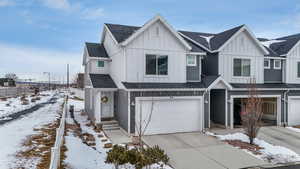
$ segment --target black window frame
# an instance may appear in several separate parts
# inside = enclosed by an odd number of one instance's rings
[[[146,54],[145,57],[145,75],[148,76],[168,76],[168,71],[168,55],[149,54]],[[153,62],[154,57],[155,59],[155,67],[153,68],[148,67],[149,65],[152,66],[154,65]],[[152,56],[152,63],[148,63],[148,61],[150,62],[151,60],[150,56],[151,58]],[[166,61],[166,65],[165,63]]]
[[[233,76],[236,77],[250,77],[251,75],[251,59],[245,58],[234,58],[233,61]],[[249,75],[245,75],[244,68],[242,67],[246,65],[243,65],[243,61],[249,61]],[[240,65],[239,66],[240,69],[238,73],[235,72],[236,68],[236,64],[235,66],[236,61],[238,61]]]
[[[297,78],[300,78],[300,62],[297,62]]]

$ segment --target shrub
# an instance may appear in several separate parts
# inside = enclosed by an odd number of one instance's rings
[[[123,147],[122,146],[114,145],[112,149],[108,152],[107,153],[107,157],[105,163],[114,164],[115,168],[118,169],[120,164],[121,165],[122,165],[127,163],[126,154],[126,149]]]

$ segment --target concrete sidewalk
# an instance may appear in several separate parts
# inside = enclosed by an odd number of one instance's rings
[[[111,140],[113,144],[120,144],[127,143],[131,142],[131,139],[125,132],[120,129],[118,130],[104,130],[104,132],[107,136]]]
[[[147,144],[151,146],[158,145],[166,151],[170,158],[170,165],[176,169],[227,169],[225,168],[234,169],[243,168],[245,167],[263,165],[267,163],[254,157],[247,153],[242,150],[233,147],[222,142],[211,136],[204,135],[199,133],[180,133],[176,134],[158,135],[149,136],[145,136],[144,140]]]

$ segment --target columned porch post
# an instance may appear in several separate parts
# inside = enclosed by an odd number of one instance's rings
[[[93,98],[95,99],[94,101],[95,105],[94,103],[95,107],[95,123],[97,124],[101,123],[101,91],[97,91],[96,94],[97,95]]]

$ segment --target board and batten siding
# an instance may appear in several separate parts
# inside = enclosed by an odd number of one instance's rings
[[[106,61],[105,60],[104,67],[98,67],[97,64],[98,60],[94,59],[90,59],[88,63],[89,73],[98,74],[108,74],[109,72],[109,63]]]
[[[186,50],[179,40],[159,21],[153,24],[147,29],[126,46],[126,82],[168,82],[170,83],[175,82],[186,82]],[[145,55],[147,54],[168,55],[168,76],[161,76],[153,75],[149,76],[145,75]],[[158,30],[158,35],[156,34]]]
[[[118,87],[122,86],[120,82],[125,80],[125,64],[124,49],[117,45],[115,41],[113,39],[111,34],[107,31],[105,31],[103,43],[107,53],[112,60],[108,63],[109,67],[109,73],[111,77],[114,81]]]
[[[300,83],[300,78],[297,77],[297,63],[300,62],[300,44],[296,44],[298,45],[293,49],[292,50],[287,56],[286,63],[286,83]]]
[[[264,81],[264,68],[263,66],[264,56],[263,52],[255,42],[250,36],[248,32],[244,30],[235,36],[234,37],[219,53],[219,66],[218,64],[219,69],[219,73],[227,82],[232,83],[249,83],[249,78],[247,77],[234,77],[233,74],[233,58],[250,59],[251,61],[251,74],[250,72],[251,77],[255,77],[257,83],[263,83]]]

